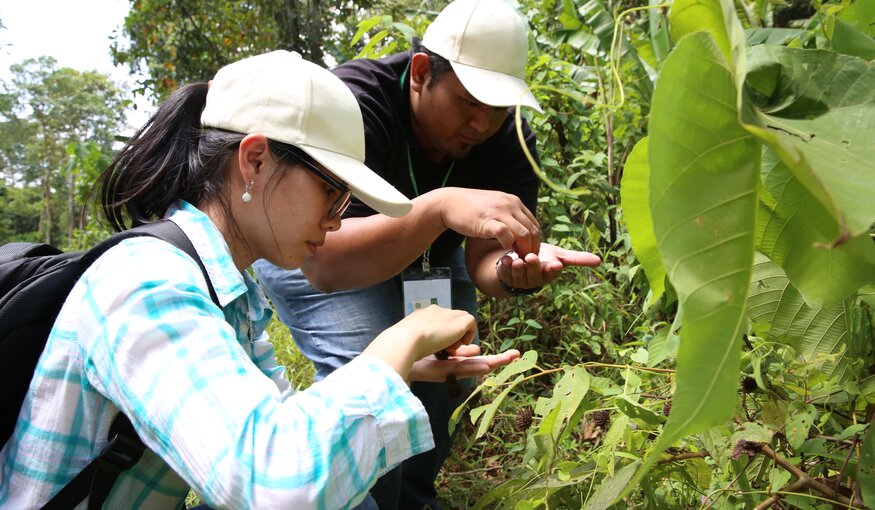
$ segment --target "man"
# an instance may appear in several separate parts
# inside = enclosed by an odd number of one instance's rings
[[[434,291],[438,304],[449,295],[450,305],[476,314],[476,288],[493,297],[532,293],[557,277],[565,265],[594,266],[601,261],[593,254],[566,250],[540,242],[539,224],[532,213],[536,206],[539,181],[522,151],[510,107],[519,104],[542,111],[524,81],[528,49],[525,21],[503,0],[457,0],[446,7],[428,28],[420,45],[415,39],[413,51],[378,60],[354,60],[333,70],[353,91],[363,112],[366,135],[366,164],[413,201],[413,211],[398,219],[378,214],[359,202],[351,206],[339,231],[332,233],[300,272],[282,271],[264,262],[255,264],[256,273],[302,352],[316,364],[318,380],[349,361],[380,332],[419,304],[412,296],[416,284],[436,285],[447,290]],[[444,383],[413,383],[412,388],[428,410],[437,448],[410,460],[380,480],[371,491],[381,510],[438,508],[433,482],[451,446],[446,427],[450,415],[460,401],[449,397]],[[530,153],[535,154],[535,138],[526,124],[522,130]]]

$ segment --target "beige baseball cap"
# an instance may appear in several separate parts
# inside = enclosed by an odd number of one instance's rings
[[[460,81],[471,95],[482,103],[492,106],[513,106],[519,104],[544,112],[525,83],[525,74],[528,55],[528,40],[525,21],[505,0],[456,0],[444,8],[434,21],[428,26],[422,41],[424,47],[448,60]]]
[[[201,119],[201,125],[242,133],[261,133],[270,139],[299,147],[348,185],[353,195],[378,212],[393,217],[403,216],[411,209],[412,203],[394,187],[364,165],[365,151],[364,127],[360,108],[350,89],[338,78],[325,69],[302,58],[297,52],[275,51],[239,60],[221,68],[211,81]]]

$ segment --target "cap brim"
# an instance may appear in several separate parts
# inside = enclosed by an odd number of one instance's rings
[[[482,103],[492,106],[507,107],[519,104],[530,107],[543,114],[543,110],[523,80],[511,75],[451,61],[452,67],[463,86],[476,99]]]
[[[390,184],[357,159],[338,153],[305,145],[298,146],[349,186],[354,196],[379,213],[392,217],[401,217],[408,213],[412,207],[411,201]]]

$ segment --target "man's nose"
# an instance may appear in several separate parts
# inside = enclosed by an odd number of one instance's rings
[[[478,134],[483,134],[489,129],[492,107],[482,104],[474,108],[469,119],[469,123]]]

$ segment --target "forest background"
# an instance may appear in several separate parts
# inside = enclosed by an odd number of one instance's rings
[[[487,352],[515,347],[526,353],[520,361],[483,380],[454,418],[459,440],[439,479],[446,508],[875,508],[875,362],[872,306],[875,298],[875,68],[875,5],[874,1],[656,0],[524,0],[513,4],[531,21],[528,79],[547,113],[519,112],[537,133],[541,166],[532,168],[543,181],[537,213],[547,242],[598,253],[605,261],[598,269],[570,270],[536,295],[505,300],[481,299],[480,334]],[[60,67],[49,57],[14,63],[0,90],[0,242],[39,241],[80,250],[108,234],[84,204],[90,185],[117,149],[132,91],[158,102],[182,83],[209,79],[220,66],[245,56],[285,47],[327,67],[354,58],[374,58],[408,48],[446,2],[281,0],[133,0],[120,37],[107,44],[115,60],[142,78],[131,92],[100,73]],[[294,385],[301,390],[312,382],[312,368],[297,352],[285,328],[274,321],[270,331]]]

